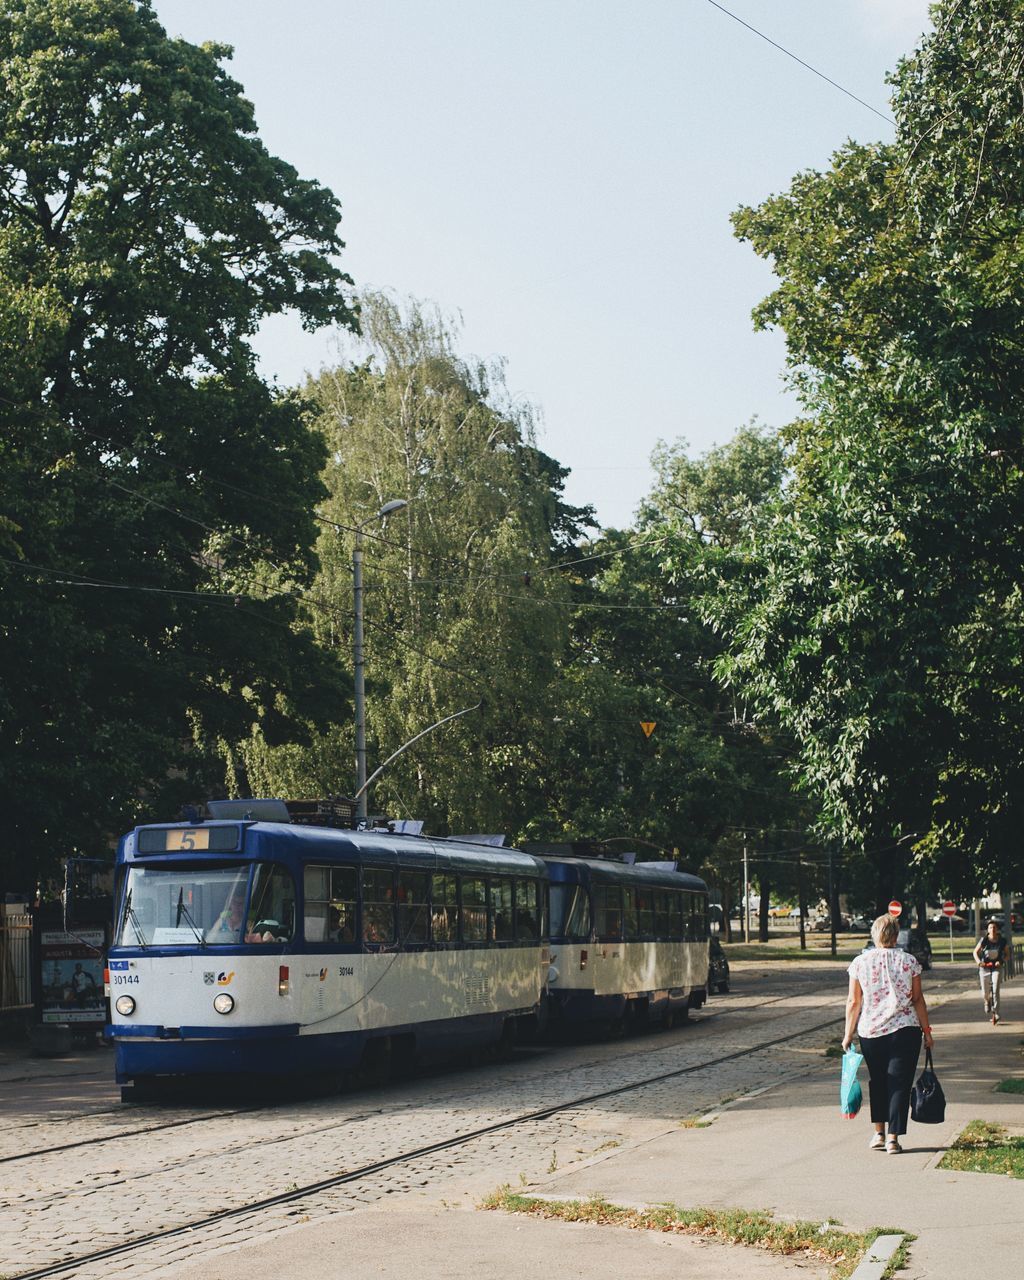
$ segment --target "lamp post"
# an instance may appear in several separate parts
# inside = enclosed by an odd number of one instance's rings
[[[363,620],[362,537],[364,527],[375,520],[382,519],[408,505],[407,500],[395,499],[384,504],[375,514],[356,526],[352,561],[354,604],[353,656],[354,660],[354,692],[357,792],[357,819],[367,818],[366,772],[365,707]]]

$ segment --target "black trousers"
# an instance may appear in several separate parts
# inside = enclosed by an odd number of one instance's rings
[[[913,1080],[922,1042],[922,1033],[920,1027],[904,1027],[890,1034],[874,1038],[860,1037],[860,1046],[868,1068],[869,1082],[870,1115],[872,1122],[886,1124],[889,1134],[896,1135],[906,1134]]]

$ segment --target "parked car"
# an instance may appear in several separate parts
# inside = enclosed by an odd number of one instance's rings
[[[727,993],[730,988],[730,972],[728,960],[718,938],[713,935],[710,940],[709,959],[709,967],[707,979],[707,992]]]
[[[969,931],[969,922],[959,914],[948,917],[940,912],[929,917],[929,924],[935,928],[949,931],[951,922],[953,932],[961,933]]]
[[[932,949],[926,934],[915,928],[904,928],[899,930],[896,946],[907,951],[918,960],[924,970],[930,969],[932,964]]]
[[[814,923],[814,931],[819,932],[831,932],[831,927],[830,917],[821,917]],[[850,927],[850,920],[846,917],[842,916],[837,919],[836,926],[836,932],[841,932],[848,931]]]
[[[1006,915],[1005,911],[1000,911],[983,916],[983,924],[986,925],[990,921],[994,921],[998,923],[1003,931],[1005,931],[1006,925]],[[1011,914],[1011,922],[1012,928],[1015,933],[1020,931],[1024,925],[1021,915],[1014,911]]]
[[[906,951],[918,960],[924,970],[930,969],[932,965],[932,951],[930,943],[926,935],[914,928],[903,928],[898,931],[896,946]],[[875,944],[870,937],[863,951],[871,950]]]
[[[850,921],[850,930],[856,932],[869,932],[872,923],[864,916],[855,916]]]

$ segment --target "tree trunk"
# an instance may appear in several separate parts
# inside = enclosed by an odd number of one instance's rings
[[[771,882],[767,876],[762,876],[759,881],[759,888],[760,898],[758,916],[759,942],[767,942],[769,938],[768,930]]]
[[[798,897],[799,931],[800,950],[807,950],[806,933],[806,922],[807,912],[806,891],[802,858],[798,863]]]

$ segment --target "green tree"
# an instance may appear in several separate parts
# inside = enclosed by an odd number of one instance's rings
[[[560,831],[623,849],[633,840],[642,857],[650,857],[649,845],[679,852],[684,866],[703,872],[730,904],[738,901],[744,836],[759,846],[787,847],[800,818],[785,771],[787,743],[772,728],[755,725],[742,704],[715,683],[712,666],[723,645],[694,610],[703,582],[697,566],[742,541],[755,509],[778,493],[782,472],[783,447],[772,435],[751,425],[727,446],[694,460],[683,443],[659,446],[654,458],[659,477],[631,532],[610,532],[592,546],[573,572],[575,604],[570,644],[551,703],[558,708],[557,781],[548,810],[537,817],[533,835],[554,840]],[[788,888],[788,864],[781,864],[776,886]],[[649,739],[641,730],[642,720],[657,724]]]
[[[954,889],[1016,872],[1024,790],[1021,570],[1024,547],[1024,477],[1021,428],[1024,220],[1019,178],[1024,160],[1024,122],[1019,109],[1019,71],[1024,52],[1024,8],[1018,0],[946,0],[934,7],[935,30],[893,76],[897,137],[892,145],[845,146],[825,173],[802,173],[788,192],[735,215],[737,233],[773,263],[780,285],[755,313],[756,323],[785,329],[792,377],[807,414],[788,431],[792,477],[784,498],[760,528],[753,554],[716,567],[706,609],[730,644],[720,672],[764,714],[776,717],[799,743],[803,777],[821,807],[826,830],[867,849],[882,885],[909,874],[911,839],[939,883]]]
[[[504,389],[501,368],[466,362],[456,351],[457,332],[442,316],[413,302],[403,307],[386,295],[373,294],[360,299],[365,348],[340,367],[323,373],[306,391],[319,405],[318,427],[328,452],[317,599],[309,620],[320,641],[335,648],[344,664],[351,653],[351,556],[355,526],[365,524],[365,607],[369,770],[416,733],[448,714],[481,701],[481,709],[428,737],[388,769],[374,788],[372,805],[393,815],[425,818],[433,831],[491,829],[517,833],[529,812],[544,802],[550,688],[565,641],[568,597],[556,567],[587,515],[560,500],[564,471],[535,447],[529,408],[511,401]],[[351,792],[353,775],[354,733],[348,724],[317,736],[311,746],[269,750],[259,734],[245,749],[253,784],[274,791]],[[382,527],[372,516],[392,498],[409,503]]]
[[[307,632],[296,631],[294,594],[314,571],[312,510],[324,453],[296,398],[276,395],[257,377],[250,340],[264,316],[295,309],[308,326],[354,323],[336,264],[338,205],[332,194],[269,153],[257,137],[252,107],[221,65],[229,49],[168,39],[148,3],[131,0],[10,0],[0,12],[0,352],[6,376],[0,403],[0,742],[0,788],[9,801],[0,850],[8,874],[26,878],[64,853],[97,847],[140,812],[159,813],[194,786],[195,737],[238,739],[257,721],[269,739],[280,739],[328,709],[314,690],[322,682],[343,691]]]

